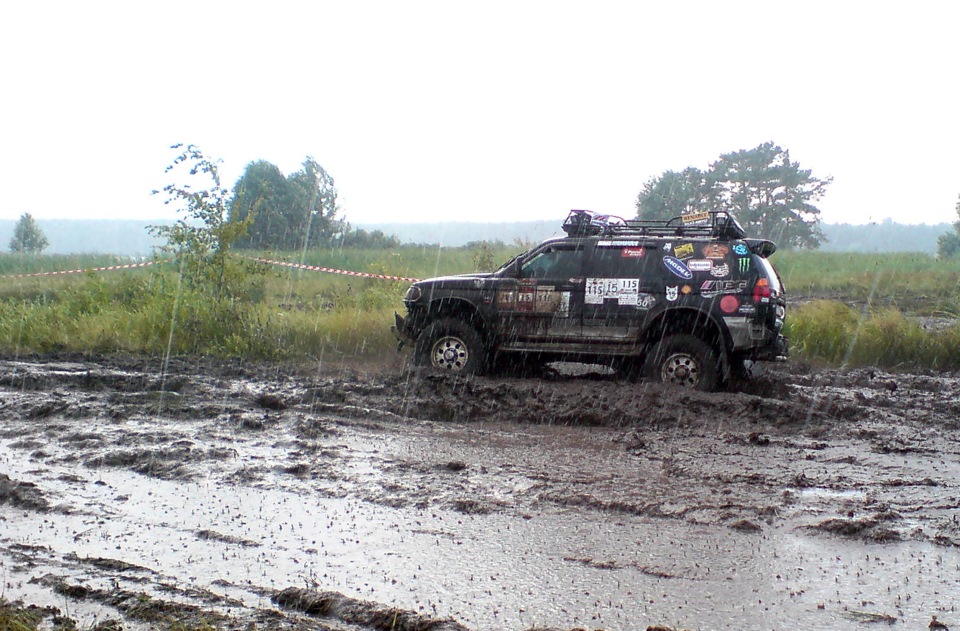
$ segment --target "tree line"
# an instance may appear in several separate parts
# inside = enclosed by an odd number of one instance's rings
[[[825,240],[817,202],[823,197],[833,177],[817,177],[791,158],[789,151],[769,141],[754,148],[723,154],[705,169],[690,166],[680,171],[669,170],[645,182],[636,200],[636,220],[663,220],[691,213],[715,210],[732,213],[751,236],[769,239],[786,248],[818,248]],[[192,217],[204,223],[212,219],[217,226],[235,231],[229,240],[236,247],[263,250],[303,250],[336,244],[351,247],[396,247],[400,240],[379,230],[368,231],[352,227],[340,214],[334,178],[309,155],[297,171],[285,176],[277,166],[263,159],[249,163],[231,189],[221,188],[215,162],[204,158],[197,148],[190,145],[177,160],[194,164],[191,174],[216,175],[215,187],[193,191],[187,185],[172,196],[180,201],[199,201],[196,196],[207,196],[198,207],[217,207],[217,217]],[[40,253],[49,243],[28,212],[19,219],[9,246],[11,252]],[[960,256],[960,220],[951,232],[939,237],[938,256],[945,258]],[[186,225],[181,225],[181,238],[190,233]],[[960,219],[960,201],[956,208]]]
[[[818,178],[791,159],[788,151],[770,141],[751,149],[723,154],[705,170],[689,167],[681,171],[667,171],[645,183],[636,203],[638,220],[660,220],[702,211],[725,211],[735,216],[749,235],[772,240],[782,247],[816,248],[825,240],[820,225],[820,211],[815,204],[823,196],[833,177]]]
[[[343,218],[337,216],[340,212],[334,180],[324,168],[308,155],[298,171],[285,176],[276,165],[262,160],[249,163],[233,187],[229,211],[229,221],[247,224],[246,233],[238,239],[237,246],[251,249],[302,250],[335,244],[351,247],[394,247],[399,244],[399,240],[380,231],[370,231],[354,228]]]

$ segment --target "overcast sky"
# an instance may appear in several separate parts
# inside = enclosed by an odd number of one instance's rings
[[[0,219],[15,219],[27,211],[37,218],[169,218],[176,215],[149,192],[167,185],[172,143],[192,143],[222,162],[223,179],[231,187],[249,161],[268,160],[290,174],[310,155],[335,178],[343,214],[352,222],[561,219],[571,207],[632,216],[642,184],[665,171],[707,166],[722,154],[774,141],[816,177],[835,177],[819,206],[826,222],[894,221],[913,223],[955,222],[960,183],[960,49],[957,42],[960,2],[665,2],[455,1],[225,2],[204,1],[112,2],[7,2],[0,13],[2,92],[0,99]]]

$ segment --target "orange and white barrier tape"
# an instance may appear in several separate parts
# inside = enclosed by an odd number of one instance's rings
[[[404,277],[370,273],[351,271],[325,267],[279,261],[275,261],[261,258],[251,258],[250,260],[262,263],[312,271],[316,271],[358,277],[408,282],[416,282],[421,279]]]
[[[407,282],[416,282],[421,279],[413,278],[336,269],[332,268],[250,257],[250,260],[261,263],[299,269],[366,278]],[[163,260],[93,268],[45,272],[26,273],[0,276],[0,278],[10,278],[44,277],[53,276],[130,269],[145,267],[167,262]]]
[[[136,263],[112,266],[99,267],[95,268],[68,270],[48,272],[41,272],[17,274],[0,276],[0,278],[17,278],[38,277],[62,275],[77,274],[92,272],[108,271],[139,268],[158,264],[168,261],[149,261],[151,262]]]

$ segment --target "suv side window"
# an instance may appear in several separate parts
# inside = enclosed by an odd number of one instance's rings
[[[634,278],[641,279],[645,277],[646,273],[645,269],[650,258],[656,254],[655,250],[638,246],[615,245],[617,246],[599,246],[595,249],[590,262],[590,268],[588,276],[600,278]]]
[[[566,282],[573,278],[581,276],[583,257],[583,249],[579,246],[564,244],[557,244],[540,252],[523,264],[520,277],[526,279],[537,279]]]

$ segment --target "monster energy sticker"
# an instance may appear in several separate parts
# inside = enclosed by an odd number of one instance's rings
[[[743,273],[749,271],[751,264],[751,259],[747,257],[739,257],[738,260],[738,266],[739,272]]]

